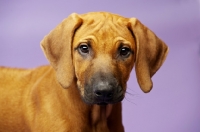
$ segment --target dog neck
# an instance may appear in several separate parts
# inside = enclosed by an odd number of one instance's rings
[[[95,124],[99,122],[104,121],[102,122],[106,121],[110,114],[112,110],[112,105],[108,104],[110,105],[93,105],[92,107],[92,111],[91,115],[92,119],[92,124]]]
[[[112,109],[113,105],[109,104],[110,105],[93,105],[92,108],[91,116],[92,120],[91,120],[92,126],[95,126],[96,130],[98,127],[98,129],[102,128],[103,129],[108,128],[108,123],[107,125],[108,117],[110,116]]]

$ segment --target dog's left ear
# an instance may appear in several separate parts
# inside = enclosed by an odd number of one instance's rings
[[[129,20],[128,27],[132,32],[135,38],[136,42],[136,57],[135,68],[136,72],[137,80],[142,91],[146,93],[150,91],[152,88],[153,84],[151,78],[161,66],[165,60],[169,49],[168,48],[166,44],[161,40],[150,30],[145,26],[138,20],[136,18],[132,18]]]
[[[82,24],[82,19],[76,14],[74,13],[69,16],[69,17],[65,19],[54,29],[46,36],[44,38],[41,42],[41,46],[46,57],[49,61],[52,66],[56,71],[57,78],[60,84],[65,88],[69,87],[72,82],[74,78],[74,67],[72,61],[72,52],[71,54],[72,47],[73,37],[77,28]]]

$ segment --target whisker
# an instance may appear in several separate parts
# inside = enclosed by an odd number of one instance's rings
[[[127,92],[125,93],[131,96],[133,96],[135,95],[129,92]]]
[[[125,100],[126,100],[132,104],[137,105],[136,103],[135,103],[131,100],[126,97],[125,96]]]
[[[126,95],[125,94],[125,99],[132,104],[136,105],[138,104],[134,103],[134,100],[136,99],[133,99],[139,97],[139,93],[138,95],[133,89],[129,88],[128,87],[125,93]]]

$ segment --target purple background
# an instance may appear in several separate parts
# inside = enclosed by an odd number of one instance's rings
[[[43,54],[39,44],[42,39],[46,34],[71,13],[75,12],[80,13],[84,13],[92,11],[107,11],[119,14],[126,17],[136,17],[157,34],[170,47],[170,51],[166,61],[162,67],[153,78],[154,84],[153,90],[148,94],[142,93],[136,81],[134,69],[128,84],[128,93],[123,102],[123,120],[126,132],[200,132],[200,0],[126,0],[122,1],[110,0],[103,0],[99,1],[89,0],[80,1],[76,0],[62,0],[58,1],[46,0],[34,0],[30,1],[26,0],[0,0],[0,65],[12,67],[20,67],[29,68],[43,65],[48,63]]]

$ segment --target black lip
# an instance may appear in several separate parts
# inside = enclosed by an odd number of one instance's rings
[[[93,105],[93,104],[102,105],[114,104],[120,102],[124,99],[124,95],[123,95],[119,96],[120,97],[113,99],[115,100],[104,100],[102,101],[89,98],[88,96],[82,97],[82,99],[86,104]]]
[[[97,103],[97,105],[108,105],[108,103],[104,102],[99,102],[101,103]]]

